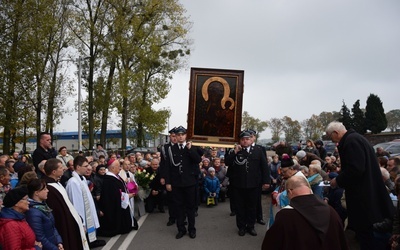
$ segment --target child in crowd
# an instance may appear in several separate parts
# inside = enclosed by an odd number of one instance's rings
[[[214,205],[217,205],[217,203],[219,196],[220,188],[220,184],[219,179],[215,177],[215,170],[213,167],[209,167],[208,169],[209,175],[205,177],[204,182],[204,195],[203,197],[206,202],[208,197],[212,197],[214,200]]]

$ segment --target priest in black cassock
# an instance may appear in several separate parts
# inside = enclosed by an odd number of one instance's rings
[[[120,164],[116,159],[108,167],[108,171],[103,179],[103,188],[102,188],[99,202],[100,218],[100,227],[98,233],[100,236],[112,237],[118,234],[125,234],[130,232],[133,227],[133,221],[129,202],[127,202],[125,208],[122,207],[122,199],[128,199],[134,196],[133,194],[129,194],[126,188],[124,181],[118,175],[121,169]]]

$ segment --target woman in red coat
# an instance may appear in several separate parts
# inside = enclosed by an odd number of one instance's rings
[[[35,235],[33,231],[29,226],[25,219],[25,212],[29,210],[28,191],[26,187],[21,187],[10,190],[5,197],[3,203],[4,207],[0,214],[0,243],[3,250],[12,249],[41,249],[41,242],[35,242]]]

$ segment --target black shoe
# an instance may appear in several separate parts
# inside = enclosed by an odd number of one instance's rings
[[[132,230],[138,230],[138,225],[136,225],[132,227]]]
[[[262,225],[266,225],[266,222],[261,219],[262,220],[257,220],[257,223]]]
[[[165,210],[163,209],[159,209],[160,214],[161,213],[165,213]]]
[[[239,229],[239,233],[238,231],[239,236],[244,236],[246,231],[244,230],[246,229]]]
[[[196,238],[196,232],[192,231],[193,232],[189,232],[189,237],[193,239]]]
[[[168,221],[167,224],[167,226],[171,226],[171,225],[175,224],[175,221]]]
[[[93,248],[101,247],[106,245],[106,241],[102,240],[96,240],[94,241],[89,243],[89,247],[92,249]]]
[[[186,233],[186,232],[179,231],[175,238],[178,239],[182,238]]]
[[[230,215],[231,216],[235,216],[237,214],[235,212],[231,212]]]
[[[257,232],[253,229],[255,228],[250,228],[252,229],[247,229],[247,231],[250,235],[255,236],[257,236]]]

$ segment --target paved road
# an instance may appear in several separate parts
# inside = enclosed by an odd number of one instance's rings
[[[161,213],[155,212],[151,214],[146,214],[139,219],[139,230],[123,235],[119,235],[112,238],[101,238],[107,240],[107,245],[102,248],[98,248],[95,250],[123,250],[127,249],[142,250],[189,250],[211,249],[226,250],[245,250],[261,249],[261,245],[267,228],[256,223],[255,229],[259,235],[250,237],[249,233],[242,237],[238,235],[235,218],[230,216],[229,199],[223,203],[219,203],[218,206],[208,208],[203,203],[199,209],[199,215],[196,219],[197,237],[193,240],[187,235],[180,239],[174,239],[177,232],[176,225],[167,227],[166,224],[168,220],[168,213]],[[345,231],[347,237],[350,249],[355,250],[359,248],[354,238],[354,233],[350,231]],[[267,222],[270,202],[269,195],[263,195],[263,204],[264,218]]]
[[[112,238],[101,238],[107,240],[107,245],[102,248],[96,248],[104,250],[115,249],[121,250],[124,249],[147,250],[155,249],[160,250],[166,249],[183,250],[192,249],[192,250],[201,249],[237,250],[250,249],[260,249],[266,230],[266,226],[256,224],[255,229],[259,235],[253,236],[247,234],[243,237],[239,236],[234,216],[230,216],[229,200],[223,203],[219,203],[216,207],[206,207],[203,203],[199,209],[199,214],[196,218],[197,237],[193,240],[187,235],[180,239],[174,239],[177,232],[176,225],[167,227],[166,224],[168,220],[168,213],[161,213],[155,212],[151,214],[147,214],[139,219],[139,230],[125,235],[119,235]],[[267,199],[265,195],[263,199],[264,206],[264,210],[266,210]]]

